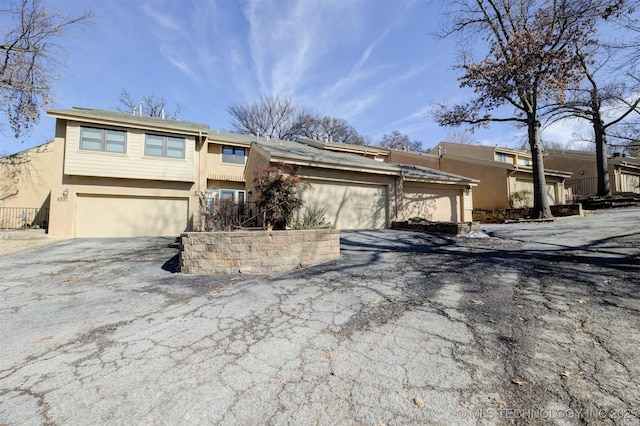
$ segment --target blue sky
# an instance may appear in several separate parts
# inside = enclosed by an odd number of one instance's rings
[[[95,21],[81,29],[75,28],[58,44],[66,51],[65,64],[52,90],[53,108],[83,107],[105,109],[120,107],[118,96],[125,86],[135,99],[151,93],[183,108],[179,119],[207,124],[213,129],[230,130],[230,117],[226,110],[231,103],[255,101],[262,93],[292,97],[297,105],[306,106],[321,114],[344,118],[362,134],[376,141],[386,132],[397,130],[423,142],[423,147],[428,148],[447,138],[451,129],[439,127],[427,113],[432,104],[446,100],[458,103],[471,94],[458,88],[458,73],[452,69],[456,57],[455,40],[441,40],[433,37],[442,17],[426,0],[222,0],[174,1],[154,0],[49,0],[51,7],[64,13],[77,14],[90,8],[96,15]],[[0,150],[11,153],[44,143],[54,137],[54,120],[43,115],[41,122],[24,140],[16,141],[8,130],[4,132]],[[477,131],[472,137],[482,144],[516,146],[522,142],[522,133],[507,125],[495,124],[488,130]],[[560,141],[569,140],[572,129],[557,125],[543,136]]]

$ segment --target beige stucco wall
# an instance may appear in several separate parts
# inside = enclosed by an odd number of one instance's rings
[[[230,143],[213,143],[209,140],[208,144],[206,164],[207,164],[207,173],[210,180],[237,182],[244,182],[245,179],[244,174],[245,164],[232,164],[222,162],[222,150],[223,146],[235,146]],[[247,157],[248,159],[249,147],[241,146],[237,146],[245,149]]]
[[[0,159],[0,209],[0,228],[12,228],[22,226],[49,226],[48,210],[50,202],[50,184],[52,171],[53,143],[49,143],[5,157]]]
[[[572,179],[592,178],[597,176],[596,157],[594,152],[592,157],[580,156],[569,156],[558,153],[552,153],[545,155],[544,160],[545,167],[555,170],[567,171],[572,173]],[[610,167],[609,172],[612,173],[612,167]]]
[[[0,159],[0,207],[40,208],[49,206],[49,195],[54,163],[54,143],[52,142]]]

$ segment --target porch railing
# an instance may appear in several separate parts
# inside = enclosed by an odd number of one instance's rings
[[[9,230],[35,228],[48,229],[49,217],[49,208],[32,208],[10,207],[0,207],[0,229],[11,229]]]
[[[593,178],[571,179],[565,181],[565,188],[570,195],[572,199],[566,201],[571,202],[575,202],[579,198],[593,196],[597,194],[597,177],[591,177]]]

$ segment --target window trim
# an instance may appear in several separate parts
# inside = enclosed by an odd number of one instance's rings
[[[223,145],[221,149],[221,163],[227,164],[240,165],[245,165],[247,157],[247,147],[241,147],[230,145]],[[235,152],[242,150],[242,162],[236,161],[225,161],[225,156],[231,156],[233,160],[241,156]],[[232,154],[224,154],[225,149],[232,149]]]
[[[127,154],[127,146],[128,132],[124,130],[115,129],[90,126],[80,126],[80,137],[79,148],[81,151],[96,152],[100,152],[112,154]],[[85,142],[84,133],[85,129],[95,130],[100,132],[100,149],[94,149],[84,146],[84,140]],[[124,137],[124,142],[122,146],[122,151],[118,150],[116,151],[108,149],[110,144],[108,136],[110,132],[116,132],[122,134]],[[120,146],[119,142],[116,146]]]
[[[186,137],[182,136],[182,137],[177,136],[165,135],[153,133],[145,133],[144,152],[144,157],[156,158],[179,159],[185,159],[187,146],[186,141]],[[162,142],[162,155],[157,155],[149,153],[149,136],[153,137],[160,138]],[[182,156],[178,157],[179,156],[168,155],[172,149],[169,143],[172,140],[177,140],[181,141]],[[154,147],[159,149],[159,144]]]

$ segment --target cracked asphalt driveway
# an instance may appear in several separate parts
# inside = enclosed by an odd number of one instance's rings
[[[0,258],[0,343],[0,424],[22,425],[105,424],[372,424],[640,424],[640,276],[640,209],[624,209],[545,224],[483,225],[490,238],[461,238],[395,231],[342,232],[342,258],[329,264],[278,276],[191,276],[172,273],[177,252],[170,239],[74,240]]]

